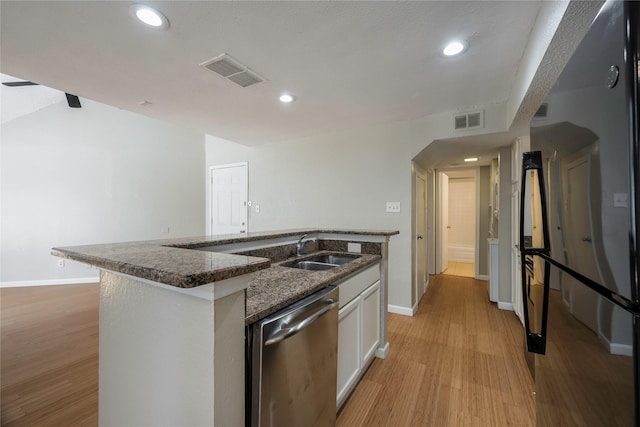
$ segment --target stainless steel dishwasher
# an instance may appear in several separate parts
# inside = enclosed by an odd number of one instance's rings
[[[249,406],[252,410],[248,414],[248,424],[252,426],[292,427],[333,426],[336,420],[337,343],[338,329],[338,287],[330,286],[307,297],[252,325],[247,328],[247,354],[249,358],[247,365]]]

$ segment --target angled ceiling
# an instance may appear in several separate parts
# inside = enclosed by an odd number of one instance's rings
[[[173,1],[144,3],[157,7],[170,21],[170,27],[163,31],[143,27],[130,16],[128,1],[1,1],[1,72],[124,109],[174,122],[242,144],[253,145],[293,139],[333,131],[504,102],[509,97],[541,1],[514,1],[272,2]],[[198,65],[226,52],[265,78],[266,82],[243,89]],[[467,39],[471,48],[458,58],[444,58],[439,52],[451,38]],[[281,104],[277,97],[286,90],[298,98],[292,104]]]

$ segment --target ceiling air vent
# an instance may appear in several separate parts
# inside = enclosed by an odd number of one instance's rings
[[[542,103],[538,110],[536,112],[534,116],[534,119],[540,120],[541,119],[546,119],[548,115],[548,103]]]
[[[458,131],[478,129],[484,128],[484,117],[483,110],[480,111],[470,112],[459,114],[454,115],[454,131]]]
[[[248,87],[266,80],[241,63],[231,57],[227,54],[223,54],[199,65],[225,78],[242,87]]]

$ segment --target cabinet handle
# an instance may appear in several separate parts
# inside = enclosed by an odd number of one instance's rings
[[[288,327],[279,329],[266,339],[264,345],[267,346],[278,343],[296,334],[311,324],[316,320],[328,312],[338,307],[339,302],[336,299],[329,299],[323,300],[316,303],[310,307],[317,306],[324,306],[323,308],[310,316],[303,319]]]

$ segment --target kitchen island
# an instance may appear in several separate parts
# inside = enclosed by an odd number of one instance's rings
[[[96,266],[101,271],[100,318],[99,417],[100,425],[198,425],[235,426],[244,425],[244,327],[319,289],[343,281],[348,282],[353,275],[367,267],[379,265],[379,332],[376,355],[383,358],[388,350],[386,326],[388,241],[398,231],[378,231],[300,229],[272,232],[54,248],[51,254]],[[296,243],[306,234],[307,252],[359,252],[358,259],[328,271],[307,271],[283,266],[295,252]]]

